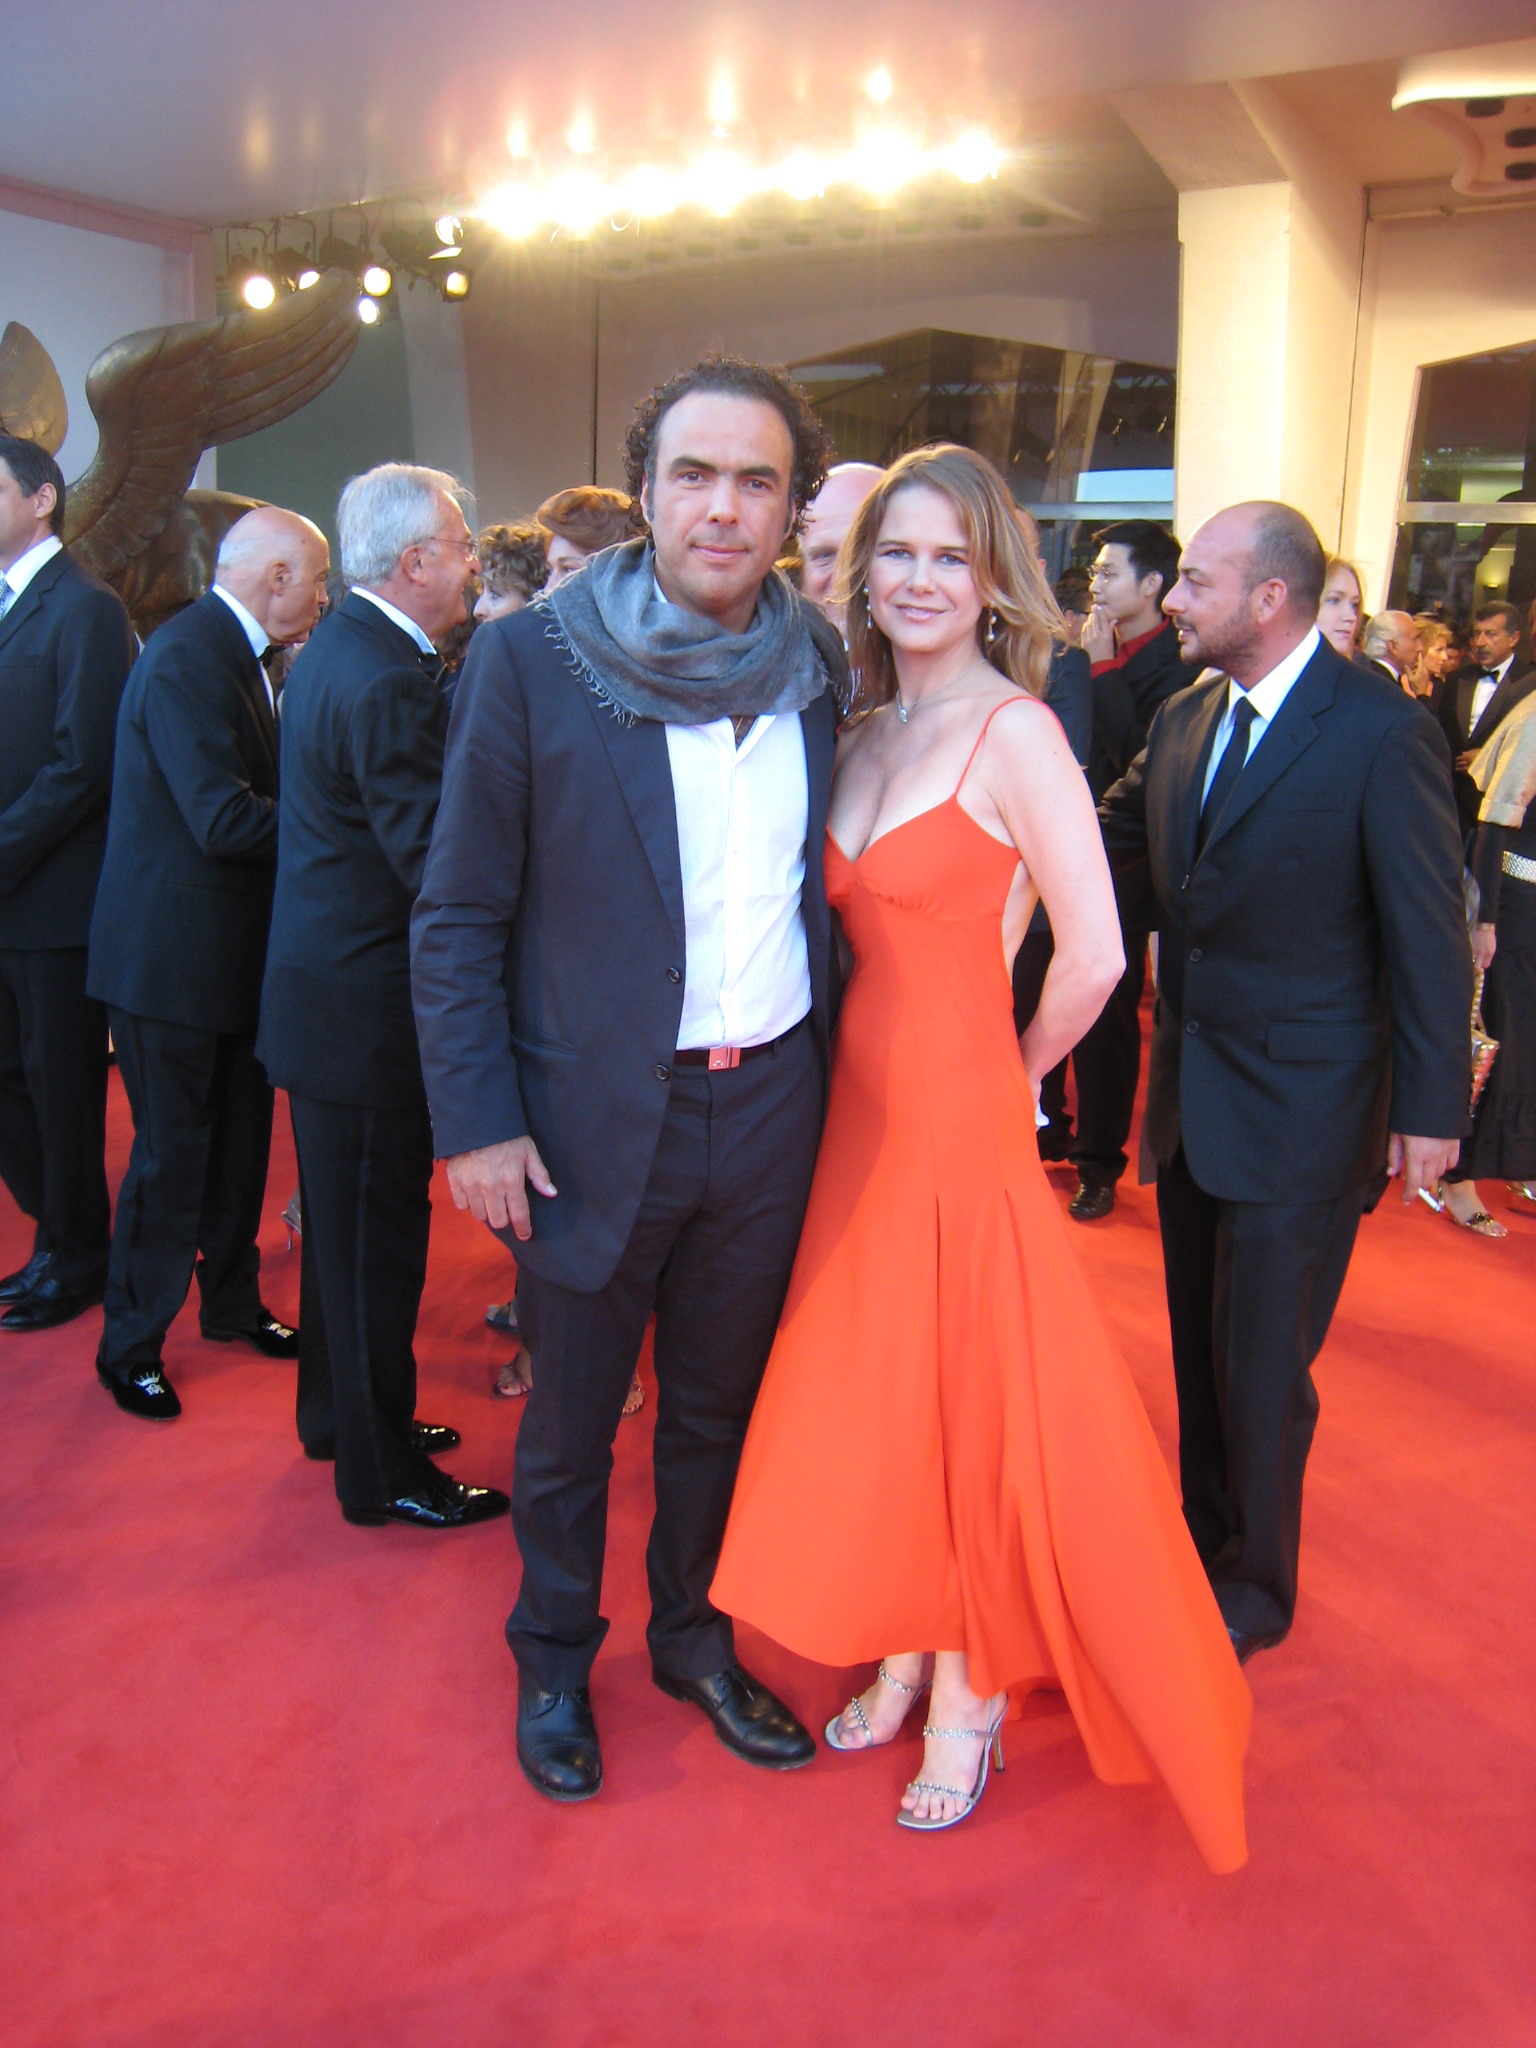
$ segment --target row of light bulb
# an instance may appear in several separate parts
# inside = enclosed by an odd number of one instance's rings
[[[379,263],[368,263],[359,274],[361,292],[355,309],[362,323],[375,326],[381,317],[380,302],[393,290],[394,276],[390,269]],[[239,287],[245,304],[254,310],[266,310],[275,303],[279,285],[270,273],[256,269],[246,276]],[[442,216],[434,223],[439,246],[433,253],[434,258],[454,259],[462,254],[463,234],[461,222],[454,216]],[[469,295],[471,279],[468,270],[456,265],[447,269],[435,280],[444,298],[463,301]],[[312,265],[300,270],[292,279],[297,290],[307,290],[317,284],[322,272]]]
[[[881,201],[922,180],[940,174],[974,186],[998,174],[1007,155],[987,134],[973,130],[936,149],[898,131],[869,132],[846,151],[822,154],[802,149],[775,163],[754,164],[726,147],[707,152],[678,173],[647,163],[611,180],[576,166],[541,183],[515,182],[499,187],[483,200],[476,215],[511,239],[522,239],[544,228],[584,235],[606,220],[617,230],[635,220],[657,220],[689,206],[722,218],[753,198],[770,195],[804,203],[822,197],[829,189],[853,188]]]

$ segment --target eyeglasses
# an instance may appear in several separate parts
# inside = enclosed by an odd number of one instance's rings
[[[476,556],[477,544],[473,538],[460,538],[453,536],[434,534],[419,545],[436,544],[457,549],[467,559],[472,559]]]

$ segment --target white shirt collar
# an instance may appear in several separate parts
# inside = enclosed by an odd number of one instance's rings
[[[14,595],[19,597],[44,565],[61,551],[63,543],[56,535],[50,534],[21,555],[3,575]]]
[[[1272,721],[1288,694],[1315,654],[1321,642],[1320,630],[1314,625],[1300,643],[1269,672],[1245,691],[1234,681],[1229,682],[1228,711],[1234,709],[1237,702],[1245,696],[1254,709],[1257,725],[1263,726]]]
[[[253,654],[260,661],[271,643],[269,635],[249,611],[228,589],[216,582],[212,586],[213,593],[221,599],[235,615],[250,645]]]
[[[353,593],[374,605],[411,638],[421,651],[436,658],[437,650],[420,625],[376,592],[361,586],[353,586]]]

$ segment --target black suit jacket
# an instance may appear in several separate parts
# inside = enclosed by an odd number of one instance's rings
[[[409,919],[422,876],[439,796],[448,716],[435,661],[375,605],[354,593],[322,621],[294,663],[282,697],[279,862],[257,1050],[274,1084],[321,1100],[382,1108],[420,1102],[422,1084],[410,990]]]
[[[88,988],[97,998],[132,1014],[221,1033],[252,1033],[256,1026],[276,856],[278,767],[276,727],[261,668],[237,617],[212,591],[155,631],[128,678],[118,719],[112,807],[103,869],[91,928]]]
[[[1146,857],[1162,935],[1164,989],[1174,948],[1182,956],[1184,1015],[1160,992],[1149,1073],[1147,1141],[1159,1165],[1171,1164],[1181,1143],[1196,1182],[1219,1199],[1288,1203],[1328,1199],[1368,1186],[1384,1165],[1387,1130],[1452,1138],[1467,1128],[1471,967],[1460,888],[1461,856],[1442,738],[1400,689],[1367,674],[1322,642],[1252,755],[1198,859],[1195,838],[1207,764],[1229,692],[1225,675],[1202,681],[1172,698],[1155,720],[1145,752],[1099,806],[1112,863]]]
[[[1093,734],[1088,766],[1090,788],[1097,799],[1126,772],[1144,746],[1154,716],[1171,695],[1193,683],[1200,670],[1182,662],[1176,630],[1171,622],[1117,668],[1110,668],[1093,677]]]
[[[664,724],[620,722],[583,682],[541,605],[478,629],[454,701],[441,807],[412,928],[413,980],[423,1066],[440,1157],[531,1133],[560,1193],[532,1199],[534,1236],[515,1253],[534,1273],[579,1291],[596,1291],[611,1275],[628,1241],[660,1134],[681,1013],[685,967],[684,916],[676,812]],[[803,907],[812,991],[811,1023],[826,1060],[834,967],[823,853],[837,714],[829,691],[800,714],[807,768],[808,817]]]
[[[1481,749],[1518,704],[1536,688],[1536,667],[1523,666],[1518,652],[1474,727],[1471,716],[1476,687],[1485,672],[1473,665],[1442,682],[1432,705],[1452,753],[1453,762],[1470,749]],[[1460,821],[1464,837],[1475,828],[1482,795],[1468,773],[1459,769],[1455,773],[1455,788]]]
[[[85,947],[106,837],[115,724],[122,688],[133,660],[134,640],[127,612],[117,595],[60,551],[40,568],[0,621],[0,949],[49,950]]]

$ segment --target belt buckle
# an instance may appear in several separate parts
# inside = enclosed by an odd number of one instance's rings
[[[721,1045],[708,1048],[707,1070],[711,1072],[730,1070],[739,1066],[741,1058],[741,1048],[735,1045]]]

